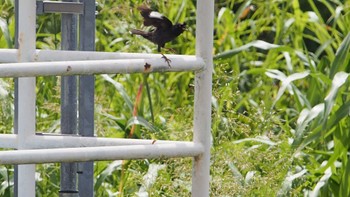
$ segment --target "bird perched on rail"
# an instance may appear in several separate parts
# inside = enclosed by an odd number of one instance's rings
[[[161,52],[161,48],[164,48],[165,44],[165,43],[169,42],[173,40],[185,31],[186,27],[186,23],[178,23],[174,25],[172,23],[170,20],[158,12],[154,11],[145,5],[142,5],[138,7],[138,8],[144,20],[143,24],[145,25],[143,26],[152,26],[156,28],[149,31],[144,31],[135,29],[131,29],[131,33],[133,34],[140,35],[150,41],[158,45],[158,49],[157,47],[158,52]],[[170,67],[170,60],[162,54],[163,57]]]

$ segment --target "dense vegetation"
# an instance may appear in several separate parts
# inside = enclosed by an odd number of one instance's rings
[[[326,196],[350,196],[349,126],[350,100],[349,95],[350,1],[304,0],[255,1],[249,0],[219,0],[215,2],[214,61],[212,116],[211,196],[301,196],[305,195]],[[96,76],[95,119],[97,136],[182,140],[192,140],[193,73],[158,73],[145,76],[141,74]],[[151,196],[189,196],[191,187],[191,159],[184,159],[95,162],[95,196],[134,196],[145,191]],[[129,29],[141,26],[142,20],[136,8],[142,1],[117,1],[99,0],[97,5],[96,26],[96,50],[114,52],[156,52],[156,46],[144,39],[129,35]],[[55,133],[60,132],[59,117],[60,77],[38,77],[37,82],[37,130]],[[189,26],[188,30],[168,46],[180,54],[195,54],[195,1],[183,0],[179,1],[148,1],[152,7],[166,14],[172,21],[186,22]],[[37,18],[37,47],[44,49],[60,49],[60,15],[42,15]],[[13,129],[13,79],[0,79],[0,106],[0,133],[10,133]],[[59,189],[59,164],[38,165],[37,196],[56,196]],[[0,48],[13,48],[14,30],[13,2],[9,0],[0,0]],[[0,196],[11,196],[13,172],[12,166],[0,166]],[[145,84],[149,84],[154,117],[150,112],[150,104],[145,88],[139,90]],[[142,118],[141,124],[133,127],[134,105],[138,106],[136,115]],[[150,174],[151,169],[158,169],[157,174]]]

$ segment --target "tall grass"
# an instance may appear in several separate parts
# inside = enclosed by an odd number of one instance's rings
[[[221,0],[215,2],[214,67],[212,109],[212,139],[211,196],[243,196],[292,195],[349,196],[349,132],[349,81],[350,5],[348,1],[300,1],[296,0],[286,1]],[[96,78],[95,128],[97,136],[182,140],[192,140],[193,73],[163,73],[146,76],[140,74],[118,75],[101,75]],[[151,160],[101,162],[95,162],[95,196],[138,195],[147,193],[152,196],[190,196],[191,163],[189,159]],[[97,51],[155,52],[156,46],[143,38],[131,36],[128,29],[142,27],[142,19],[136,8],[142,1],[110,1],[98,0],[96,20],[96,47]],[[195,1],[183,0],[179,1],[149,1],[150,6],[164,13],[174,22],[186,22],[189,26],[188,31],[166,46],[181,54],[194,54],[195,38]],[[38,78],[37,86],[38,92],[38,129],[50,132],[59,132],[59,78]],[[60,40],[59,15],[44,15],[37,18],[38,28],[37,47],[58,49]],[[13,113],[12,100],[13,82],[9,79],[2,79],[0,85],[1,101],[0,117],[3,121],[0,127],[3,134],[11,131]],[[11,1],[2,1],[0,19],[0,47],[13,48],[13,6]],[[39,195],[49,193],[56,196],[59,189],[57,165],[38,165],[40,178],[37,182]],[[0,176],[1,184],[0,195],[11,196],[11,166],[2,166]],[[139,89],[146,83],[149,87],[151,99],[147,97],[146,87]],[[135,108],[138,118],[135,122]],[[152,173],[152,169],[156,169],[157,173]]]

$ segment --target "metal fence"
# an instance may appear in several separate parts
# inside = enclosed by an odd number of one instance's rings
[[[75,170],[73,162],[86,162],[82,164],[82,170],[92,170],[93,161],[131,159],[185,157],[193,157],[192,196],[201,197],[209,196],[210,137],[211,121],[212,57],[213,35],[214,0],[203,0],[197,1],[196,19],[196,56],[180,55],[167,55],[172,61],[171,69],[159,54],[122,53],[94,52],[94,42],[93,35],[80,38],[80,51],[68,51],[74,49],[67,45],[61,47],[67,49],[62,51],[48,50],[39,50],[35,49],[36,35],[36,18],[37,10],[44,7],[37,6],[36,0],[17,0],[16,10],[18,15],[18,49],[0,49],[0,77],[16,77],[16,113],[15,134],[0,134],[0,148],[8,148],[13,150],[0,151],[0,164],[12,164],[17,165],[16,196],[35,197],[35,164],[59,162],[69,162],[65,169],[71,169]],[[144,73],[147,65],[147,72],[164,72],[195,71],[194,118],[193,141],[155,141],[151,140],[90,137],[93,132],[93,87],[95,74],[122,73]],[[65,78],[66,82],[62,82],[62,89],[65,83],[75,81],[74,75],[79,75],[80,86],[91,87],[86,89],[80,87],[78,94],[74,88],[68,90],[79,96],[79,128],[70,128],[77,124],[61,120],[61,127],[70,130],[78,130],[79,136],[62,135],[56,136],[43,134],[38,135],[35,126],[35,111],[36,105],[35,76],[71,76]],[[62,31],[73,32],[75,27],[80,28],[94,24],[94,16],[86,14],[94,11],[95,2],[90,0],[81,0],[78,6],[80,21],[80,27],[75,26],[74,19],[68,15],[66,19],[68,26],[62,27]],[[88,193],[80,193],[75,196],[93,196],[93,188],[90,180]],[[73,101],[66,101],[65,105],[77,105]],[[81,176],[77,182],[83,183],[86,177]],[[63,98],[70,98],[69,95],[62,95]],[[91,181],[91,173],[86,173]],[[61,107],[63,116],[65,109]],[[69,117],[70,112],[66,112]]]

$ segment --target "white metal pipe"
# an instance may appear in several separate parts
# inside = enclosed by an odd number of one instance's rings
[[[203,59],[193,56],[187,56],[185,57],[171,58],[171,67],[161,58],[146,59],[112,60],[100,60],[78,61],[67,61],[45,62],[33,62],[0,64],[0,77],[20,77],[39,76],[62,75],[82,75],[101,74],[124,73],[142,73],[170,71],[175,72],[189,70],[200,70],[204,65]]]
[[[120,59],[140,59],[161,58],[161,54],[138,53],[111,52],[84,51],[68,51],[60,50],[62,51],[52,50],[36,50],[35,61],[41,62],[50,61],[56,61],[69,60],[73,61],[82,60],[97,60]],[[171,58],[169,59],[175,58],[188,57],[192,57],[189,55],[182,55],[166,54],[166,57]]]
[[[201,144],[189,143],[185,145],[171,144],[163,144],[123,146],[88,147],[80,148],[70,148],[48,149],[26,150],[4,151],[0,151],[0,164],[23,164],[42,163],[65,162],[80,162],[91,161],[135,159],[165,158],[197,156],[203,153],[203,148]]]
[[[120,59],[143,59],[158,58],[163,57],[159,54],[137,53],[110,52],[106,52],[86,51],[78,51],[56,50],[35,50],[34,61],[38,62],[57,61],[74,61],[93,60],[97,60]],[[18,49],[0,49],[0,63],[16,63],[18,55]],[[169,59],[176,58],[187,57],[192,55],[183,55],[165,54]]]
[[[35,88],[35,78],[19,78],[18,81],[18,149],[26,149],[25,142],[27,139],[35,134],[35,105],[36,101]],[[36,31],[36,0],[19,0],[18,9],[18,57],[18,62],[24,62],[33,61],[33,55],[35,51]],[[35,165],[18,165],[18,196],[35,197]]]
[[[18,49],[0,49],[0,63],[11,63],[18,62]]]
[[[194,113],[194,143],[199,143],[203,145],[204,149],[204,153],[198,156],[193,159],[192,195],[194,197],[209,197],[209,187],[210,165],[211,129],[211,108],[212,86],[212,76],[213,64],[212,60],[213,38],[214,7],[214,0],[202,0],[197,2],[196,25],[196,56],[203,58],[206,65],[204,69],[196,73],[195,78],[195,90]]]
[[[8,148],[13,149],[18,147],[17,134],[0,134],[0,148]]]
[[[41,135],[37,135],[30,138],[27,142],[27,146],[33,149],[63,148],[86,147],[110,146],[135,145],[141,145],[164,144],[173,144],[181,146],[182,145],[187,145],[193,142],[177,141],[154,140],[132,139],[113,138],[91,137],[67,136],[63,136]]]
[[[158,140],[136,139],[115,138],[93,137],[70,136],[68,135],[55,135],[45,134],[43,135],[36,135],[31,137],[26,140],[25,145],[28,149],[40,149],[59,148],[90,147],[106,146],[139,145],[165,144],[187,145],[193,142],[185,141],[180,141]],[[0,134],[0,148],[8,148],[17,149],[17,145],[18,137],[16,134]]]

